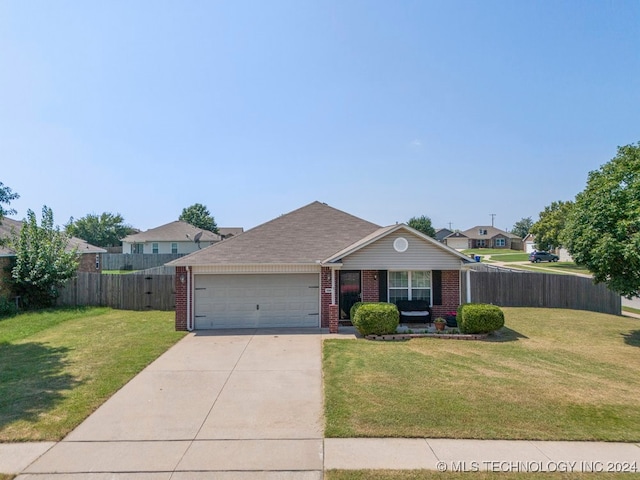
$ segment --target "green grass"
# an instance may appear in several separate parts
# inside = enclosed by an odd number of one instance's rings
[[[496,248],[493,249],[489,248],[479,248],[475,249],[466,249],[461,251],[461,253],[468,255],[472,253],[476,255],[484,255],[505,254],[510,254],[525,253],[521,250],[502,249]]]
[[[640,478],[640,475],[625,473],[618,474],[608,473],[511,473],[478,472],[460,473],[449,472],[445,473],[426,470],[327,470],[324,476],[325,480],[497,480],[589,480],[602,479],[607,480]]]
[[[591,273],[585,268],[579,266],[572,262],[557,262],[555,263],[543,264],[544,266],[554,270],[570,273],[578,273],[590,275]]]
[[[324,358],[326,437],[417,437],[503,439],[640,441],[640,322],[635,319],[581,311],[554,309],[504,308],[507,326],[494,341],[453,341],[425,338],[401,342],[387,342],[328,340],[324,343]]]
[[[495,254],[491,254],[490,259],[491,261],[508,262],[520,262],[527,261],[529,257],[529,254],[520,252],[522,253],[509,253]]]
[[[104,308],[54,310],[26,313],[0,321],[0,442],[60,440],[130,379],[182,337],[184,333],[174,331],[173,312],[138,312],[115,310]]]
[[[525,265],[519,264],[514,264],[507,267],[511,269],[516,269],[529,271],[538,273],[542,273],[562,275],[568,275],[571,273],[556,270],[552,269],[547,269],[543,267],[533,266],[533,264],[529,265],[529,264]]]
[[[628,312],[638,314],[640,314],[640,309],[638,309],[631,307],[626,306],[622,306],[622,310]]]

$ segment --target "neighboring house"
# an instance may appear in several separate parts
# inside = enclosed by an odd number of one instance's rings
[[[381,227],[317,201],[222,242],[169,263],[176,268],[176,330],[272,327],[329,327],[330,331],[337,332],[339,319],[348,319],[351,305],[357,300],[372,302],[406,299],[425,300],[431,304],[434,316],[442,316],[460,305],[461,270],[471,259],[404,224]]]
[[[436,230],[435,239],[440,242],[443,242],[443,240],[454,232],[450,230],[445,228],[441,228],[441,229]]]
[[[244,231],[243,227],[219,227],[218,230],[219,235],[224,239],[230,238],[234,236],[238,235],[244,232]]]
[[[78,271],[85,272],[95,272],[100,273],[102,269],[101,254],[107,252],[103,248],[94,246],[79,238],[75,237],[70,237],[66,250],[69,251],[75,247],[80,255]],[[6,281],[10,278],[11,274],[8,270],[16,254],[14,250],[5,245],[0,247],[0,296],[7,295]],[[13,234],[18,235],[23,225],[23,221],[18,221],[4,217],[0,222],[0,238],[5,239],[10,239]]]
[[[536,251],[535,242],[535,236],[532,234],[526,234],[528,235],[524,237],[523,241],[524,247],[524,251],[527,253],[531,253],[535,251]]]
[[[516,235],[504,231],[491,226],[477,226],[470,229],[452,234],[445,239],[445,242],[449,247],[461,250],[465,249],[488,248],[501,248],[518,250],[522,248],[522,239]]]
[[[200,229],[182,221],[178,220],[149,230],[128,236],[122,239],[122,253],[167,254],[188,254],[209,246],[222,240],[221,236],[212,232]]]
[[[461,232],[457,231],[451,234],[443,240],[443,244],[444,243],[451,248],[458,250],[462,250],[470,248],[470,239]]]

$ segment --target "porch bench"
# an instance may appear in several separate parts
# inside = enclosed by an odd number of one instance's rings
[[[433,321],[431,309],[429,302],[422,300],[398,300],[396,305],[400,313],[400,323],[432,323]]]

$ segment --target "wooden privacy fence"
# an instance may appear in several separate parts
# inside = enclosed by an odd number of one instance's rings
[[[621,296],[609,290],[604,284],[594,284],[592,279],[570,275],[561,275],[538,273],[485,272],[471,271],[471,301],[479,303],[489,303],[501,306],[561,308],[584,310],[619,315],[621,314]]]
[[[142,270],[162,266],[171,261],[180,258],[186,254],[111,254],[107,253],[102,255],[102,270]]]
[[[132,274],[120,275],[107,275],[96,273],[79,272],[76,278],[70,281],[61,291],[57,303],[61,306],[104,306],[117,309],[132,310],[163,310],[167,311],[175,309],[175,275],[136,275]]]

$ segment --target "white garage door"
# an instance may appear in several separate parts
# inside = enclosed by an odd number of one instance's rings
[[[446,239],[446,243],[449,247],[460,250],[463,249],[467,249],[468,247],[468,242],[469,244],[468,238],[458,238],[452,237],[454,238],[448,238]]]
[[[195,329],[277,327],[319,327],[319,274],[263,274],[261,275],[195,275]]]

